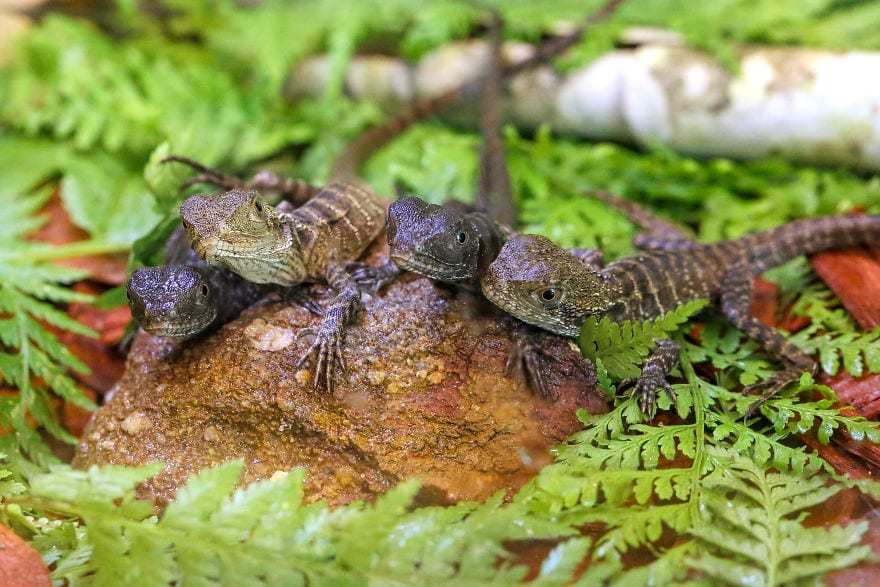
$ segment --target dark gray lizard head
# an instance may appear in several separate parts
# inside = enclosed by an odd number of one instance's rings
[[[392,258],[403,269],[419,273],[436,280],[451,283],[471,282],[478,279],[480,246],[479,236],[464,212],[425,202],[419,198],[407,196],[390,204],[387,217],[387,236]]]
[[[210,326],[217,316],[217,302],[207,277],[195,268],[183,265],[170,265],[166,266],[141,268],[132,273],[127,285],[127,297],[133,316],[144,330],[154,335],[172,337],[183,339],[197,335]]]
[[[607,311],[615,302],[613,293],[599,274],[591,270],[579,260],[545,237],[536,235],[521,235],[508,240],[483,277],[481,284],[484,295],[493,303],[510,314],[523,321],[564,336],[576,337],[587,316]]]
[[[256,193],[233,190],[218,194],[197,194],[186,199],[180,208],[181,218],[191,245],[198,255],[210,264],[227,268],[248,280],[257,283],[273,283],[288,285],[302,282],[305,271],[298,263],[302,258],[300,243],[292,230],[286,229],[280,217],[273,207],[259,200]]]

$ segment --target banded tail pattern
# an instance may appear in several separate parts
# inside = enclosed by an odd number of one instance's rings
[[[852,247],[874,242],[880,243],[880,215],[836,215],[819,218],[794,221],[782,226],[745,236],[738,240],[729,242],[738,244],[744,251],[755,275],[802,255],[809,255],[832,249]]]

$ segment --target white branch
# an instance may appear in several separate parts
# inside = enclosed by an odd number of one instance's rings
[[[709,56],[677,45],[673,36],[668,45],[655,44],[611,52],[583,68],[564,77],[545,66],[516,78],[509,87],[508,116],[517,125],[532,128],[545,123],[560,131],[594,139],[607,139],[638,144],[660,143],[686,154],[753,158],[776,154],[798,161],[847,165],[870,170],[880,170],[880,53],[818,51],[796,48],[743,48],[737,74],[731,72]],[[346,88],[354,97],[374,99],[390,110],[416,97],[436,94],[479,74],[485,63],[485,45],[478,40],[451,44],[429,54],[414,66],[390,57],[356,57],[347,73]],[[316,57],[303,62],[292,75],[288,88],[293,96],[318,95],[330,74],[326,57]],[[508,59],[521,59],[532,51],[531,46],[517,43],[505,46]],[[652,33],[647,38],[665,38]]]

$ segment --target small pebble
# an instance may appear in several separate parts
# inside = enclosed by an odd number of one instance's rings
[[[121,424],[122,429],[129,434],[134,435],[151,427],[151,423],[149,419],[145,414],[138,412],[134,412],[126,417]]]
[[[220,435],[218,431],[215,426],[211,425],[204,430],[203,435],[204,440],[208,442],[215,442],[220,439]]]
[[[382,384],[385,380],[387,375],[384,370],[371,370],[367,372],[367,378],[370,383],[377,386]]]
[[[276,327],[261,319],[256,319],[246,328],[244,332],[255,349],[266,351],[279,351],[291,345],[295,338],[293,331],[287,328]]]
[[[308,384],[311,380],[311,374],[309,370],[305,369],[300,369],[294,373],[294,378],[298,384],[303,385]]]

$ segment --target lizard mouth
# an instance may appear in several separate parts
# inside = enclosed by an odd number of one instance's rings
[[[141,325],[142,329],[150,334],[156,336],[177,338],[184,339],[195,335],[206,329],[214,320],[216,313],[212,312],[207,315],[199,317],[198,319],[182,321],[180,320],[170,321],[155,317],[146,316]]]
[[[458,267],[445,262],[439,259],[422,254],[420,255],[406,255],[399,253],[392,252],[391,255],[392,260],[405,270],[421,274],[431,278],[452,281],[466,281],[474,278],[466,271],[462,270]],[[427,257],[427,261],[422,259]]]

